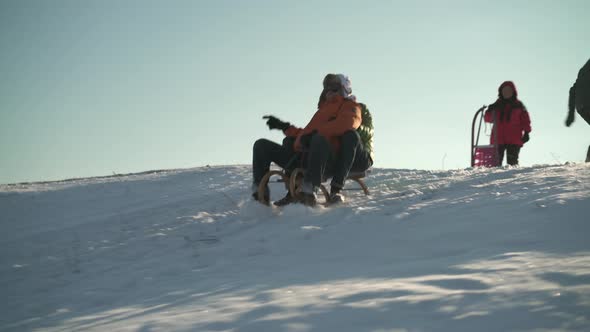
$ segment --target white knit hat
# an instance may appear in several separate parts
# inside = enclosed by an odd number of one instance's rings
[[[354,101],[356,98],[352,93],[351,82],[348,76],[344,74],[337,74],[338,78],[339,77],[342,88],[342,92],[345,98],[350,99]]]

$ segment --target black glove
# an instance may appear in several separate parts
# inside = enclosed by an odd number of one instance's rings
[[[275,117],[271,115],[272,116],[263,116],[263,119],[267,119],[266,125],[267,124],[270,130],[275,129],[279,129],[283,131],[290,127],[292,125],[288,122],[284,122]]]
[[[523,134],[522,140],[523,144],[529,141],[530,140],[529,133],[530,132],[525,132],[524,136]]]
[[[313,131],[307,134],[302,135],[300,139],[300,143],[302,147],[307,148],[308,148],[311,142],[312,137],[317,133],[317,130],[313,130]]]

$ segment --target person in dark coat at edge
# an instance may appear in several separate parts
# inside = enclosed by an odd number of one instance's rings
[[[590,123],[590,58],[584,66],[580,69],[576,80],[569,92],[569,100],[568,104],[569,108],[568,115],[565,123],[568,128],[574,122],[575,112],[576,109],[578,113],[589,125]],[[590,145],[587,152],[586,162],[590,162]]]
[[[318,109],[305,128],[298,128],[273,116],[264,116],[270,129],[280,129],[286,136],[281,145],[266,139],[260,139],[255,142],[253,149],[253,197],[257,200],[257,188],[263,176],[269,169],[272,161],[284,169],[288,173],[300,165],[292,163],[294,155],[302,157],[305,170],[300,196],[292,198],[289,192],[285,197],[273,204],[280,206],[295,202],[299,202],[309,206],[316,206],[316,193],[323,179],[332,174],[329,204],[342,202],[343,198],[340,192],[350,171],[360,172],[365,171],[373,165],[372,149],[366,149],[357,130],[362,124],[361,108],[352,92],[350,81],[346,75],[340,74],[327,74],[323,81],[323,89],[318,102]]]
[[[491,144],[496,144],[498,151],[498,166],[502,166],[505,153],[508,165],[518,165],[519,161],[519,154],[523,144],[529,141],[531,129],[531,123],[528,111],[524,105],[518,98],[517,90],[514,83],[510,81],[504,81],[498,89],[498,99],[492,104],[488,108],[484,116],[485,122],[494,123],[491,138]]]

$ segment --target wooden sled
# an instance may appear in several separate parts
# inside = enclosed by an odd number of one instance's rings
[[[290,177],[286,175],[285,170],[271,170],[266,173],[262,179],[258,187],[258,201],[266,205],[270,205],[270,201],[264,199],[264,194],[271,177],[276,175],[281,177],[283,182],[285,183],[292,197],[295,197],[299,193],[304,172],[304,168],[297,168],[291,173]],[[370,193],[368,188],[363,179],[367,176],[367,171],[363,172],[351,172],[347,178],[347,180],[351,180],[359,184],[365,195],[369,195]],[[329,199],[329,192],[323,184],[321,184],[320,188],[327,202]],[[324,182],[328,180],[329,179],[325,179]]]

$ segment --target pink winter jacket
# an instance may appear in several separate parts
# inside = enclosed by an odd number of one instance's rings
[[[510,81],[506,81],[500,85],[498,89],[499,93],[499,98],[495,103],[489,106],[485,114],[484,118],[486,122],[493,123],[495,114],[495,123],[491,137],[491,144],[512,144],[522,146],[523,144],[522,137],[525,132],[531,132],[531,122],[528,112],[523,104],[517,97],[517,91],[514,83]],[[514,96],[510,99],[506,100],[502,98],[501,93],[502,88],[507,85],[511,85],[514,91]]]

